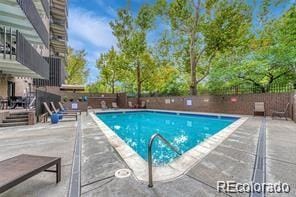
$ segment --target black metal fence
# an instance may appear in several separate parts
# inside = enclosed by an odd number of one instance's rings
[[[61,101],[61,96],[54,94],[39,90],[37,90],[36,93],[36,116],[38,117],[43,114],[46,113],[45,106],[44,108],[43,102],[45,102],[50,106],[49,102],[54,102],[55,106],[58,106],[58,102]]]
[[[235,86],[227,88],[209,89],[211,88],[198,89],[198,95],[235,95],[248,94],[269,93],[280,93],[291,92],[296,90],[296,84],[291,83],[285,84],[279,84],[275,83],[268,86],[258,86],[250,85],[242,84],[244,85]],[[156,92],[150,93],[145,92],[141,94],[141,97],[151,97],[172,96],[188,96],[189,94],[180,94],[172,93],[173,94],[162,93]],[[136,97],[137,93],[130,93],[126,94],[131,98]]]
[[[244,85],[233,86],[233,87],[228,88],[212,89],[214,90],[208,89],[199,91],[199,94],[203,94],[220,95],[236,95],[245,94],[272,93],[277,93],[292,92],[296,88],[295,84],[290,83],[286,84],[278,84],[274,83],[276,84],[271,84],[267,86]]]

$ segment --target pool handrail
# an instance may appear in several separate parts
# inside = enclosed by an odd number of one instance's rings
[[[148,166],[149,182],[148,187],[153,187],[153,183],[152,166],[152,146],[154,141],[157,137],[163,142],[170,148],[179,155],[181,155],[181,154],[178,149],[174,146],[167,140],[161,135],[158,133],[156,133],[151,136],[151,137],[148,144]]]

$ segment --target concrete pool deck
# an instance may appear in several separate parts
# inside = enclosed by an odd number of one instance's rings
[[[113,176],[118,169],[127,168],[125,163],[109,143],[105,135],[98,128],[94,121],[83,113],[82,116],[82,137],[81,166],[81,196],[179,196],[249,196],[249,194],[230,194],[218,193],[216,190],[216,181],[231,180],[239,182],[250,182],[252,179],[258,136],[262,118],[260,117],[251,117],[225,140],[184,175],[174,181],[164,182],[154,182],[154,188],[147,188],[147,182],[139,182],[132,176],[121,179]],[[2,160],[23,153],[53,156],[58,156],[62,157],[62,182],[56,185],[54,174],[44,172],[37,175],[2,194],[2,196],[67,196],[74,148],[76,122],[62,122],[58,125],[44,124],[38,124],[35,126],[30,126],[0,129],[0,160]],[[282,196],[296,196],[296,125],[293,121],[277,120],[272,120],[267,117],[267,130],[266,135],[267,153],[266,158],[267,174],[266,181],[275,183],[279,181],[289,183],[292,191],[288,194],[282,194]]]

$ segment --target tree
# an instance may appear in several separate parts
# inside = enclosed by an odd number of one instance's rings
[[[65,68],[67,76],[66,77],[66,84],[73,84],[78,85],[85,84],[87,79],[88,74],[88,70],[86,67],[86,62],[87,64],[86,57],[85,59],[86,54],[84,50],[76,51],[69,47],[68,50],[67,59],[67,63]]]
[[[250,42],[250,47],[247,52],[238,56],[230,55],[223,58],[213,70],[212,74],[209,81],[211,87],[215,89],[215,87],[221,87],[221,84],[228,86],[234,86],[240,84],[250,84],[256,87],[262,92],[268,92],[272,84],[276,82],[281,83],[282,86],[291,83],[295,83],[296,79],[296,43],[295,39],[296,31],[296,10],[294,5],[283,15],[281,17],[264,22],[261,29],[256,31],[256,36],[253,37]]]
[[[86,88],[87,92],[93,93],[104,92],[105,92],[105,88],[107,88],[98,80],[95,82],[87,85]]]
[[[173,43],[175,52],[172,52],[180,58],[187,69],[190,73],[190,91],[191,95],[197,95],[197,84],[204,80],[209,75],[213,60],[226,51],[230,51],[245,45],[248,35],[248,31],[250,26],[251,16],[247,5],[239,1],[233,1],[229,2],[223,1],[194,1],[174,0],[166,6],[168,8],[160,10],[167,10],[166,14],[169,20],[171,29],[174,36],[170,43]],[[164,0],[159,0],[158,5],[164,6]]]
[[[97,61],[97,67],[100,71],[100,82],[104,85],[110,88],[112,93],[114,94],[115,92],[115,86],[118,82],[122,81],[125,76],[124,74],[125,72],[125,61],[123,56],[119,54],[115,51],[114,47],[112,47],[107,53],[103,54],[102,53],[100,57]]]
[[[122,9],[118,11],[118,18],[110,23],[114,35],[117,39],[118,43],[118,46],[128,63],[127,66],[127,70],[132,73],[131,77],[134,81],[136,85],[138,102],[140,102],[139,98],[140,100],[142,90],[142,86],[144,82],[147,78],[152,70],[150,68],[152,64],[150,64],[152,60],[150,56],[149,52],[147,48],[147,33],[153,26],[154,17],[154,13],[152,9],[147,5],[143,5],[137,15],[134,18],[128,9]]]

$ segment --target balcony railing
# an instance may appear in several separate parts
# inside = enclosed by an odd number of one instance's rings
[[[25,38],[19,31],[14,32],[11,28],[9,29],[5,27],[1,28],[0,29],[0,58],[6,59],[9,60],[15,60],[37,74],[46,79],[50,78],[49,77],[49,65],[48,63],[35,49]]]
[[[16,0],[27,17],[36,31],[47,48],[48,48],[49,40],[49,33],[46,28],[32,0]]]
[[[46,14],[49,19],[50,16],[50,5],[48,0],[41,0],[41,2],[45,11]]]
[[[65,77],[64,74],[64,64],[61,57],[47,57],[45,58],[49,64],[49,80],[39,79],[34,79],[33,82],[34,85],[39,87],[42,86],[53,86],[60,87],[64,82]]]

